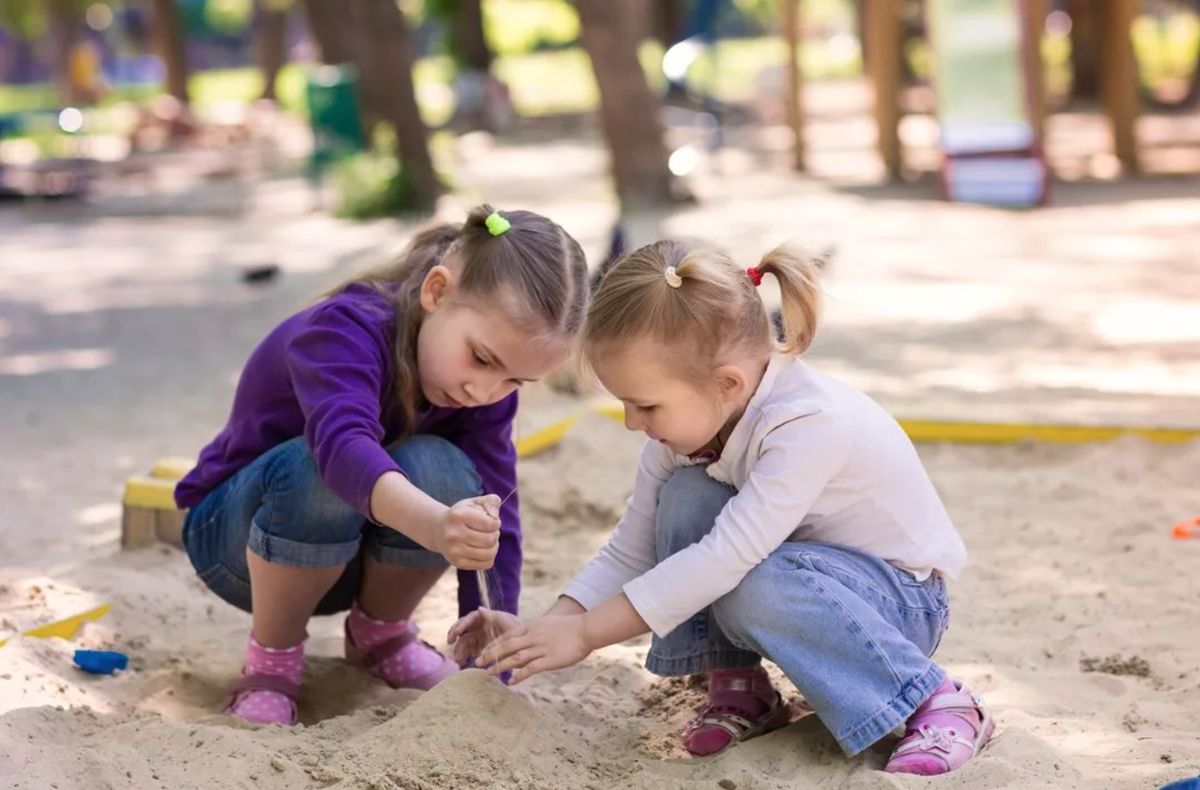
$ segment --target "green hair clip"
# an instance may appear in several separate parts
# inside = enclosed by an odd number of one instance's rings
[[[497,237],[502,235],[511,228],[511,223],[498,212],[493,212],[486,218],[485,223],[487,228],[492,236]]]

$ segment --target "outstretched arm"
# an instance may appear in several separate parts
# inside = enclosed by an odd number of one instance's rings
[[[513,669],[512,683],[518,683],[540,672],[568,667],[577,663],[599,648],[625,641],[651,630],[623,593],[590,611],[581,613],[579,604],[565,597],[535,622],[510,630],[483,650],[479,664],[487,668],[494,676]],[[560,612],[576,609],[573,613],[555,613],[556,609]]]

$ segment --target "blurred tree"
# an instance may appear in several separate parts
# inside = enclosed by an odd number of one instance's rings
[[[650,10],[650,34],[659,41],[665,50],[677,42],[679,37],[684,30],[687,4],[684,0],[652,0]]]
[[[317,44],[321,61],[331,65],[356,64],[357,34],[351,7],[346,0],[300,0],[308,23],[308,30]]]
[[[84,16],[83,4],[75,0],[50,0],[44,4],[49,17],[50,32],[53,42],[53,68],[56,84],[61,102],[68,104],[74,104],[88,98],[80,94],[80,82],[72,67],[77,48],[82,39]]]
[[[1100,81],[1101,16],[1104,10],[1091,0],[1067,0],[1067,12],[1071,21],[1069,36],[1070,46],[1070,60],[1072,72],[1071,95],[1072,100],[1094,101],[1099,99]]]
[[[610,152],[612,172],[623,209],[671,200],[671,179],[662,123],[660,117],[661,103],[650,88],[638,57],[639,40],[635,29],[639,0],[577,0],[576,7],[580,18],[582,43],[591,60],[600,94],[600,113]]]
[[[330,65],[353,65],[359,76],[358,86],[365,129],[369,129],[384,117],[381,108],[387,100],[380,94],[387,89],[380,84],[380,75],[372,73],[364,67],[364,55],[358,23],[350,0],[301,0],[309,32],[316,42],[321,62]]]
[[[190,102],[188,83],[190,71],[187,60],[186,43],[182,21],[177,4],[172,0],[152,0],[152,26],[155,48],[164,65],[166,73],[166,92],[184,105]]]
[[[89,3],[84,0],[0,0],[0,26],[20,37],[30,40],[37,40],[48,36],[52,44],[52,68],[60,102],[71,104],[90,98],[80,95],[78,80],[73,79],[72,68],[72,58],[82,40],[85,9]]]
[[[406,208],[420,211],[432,209],[442,188],[434,170],[428,144],[428,134],[416,100],[413,70],[416,58],[416,46],[407,22],[395,0],[351,0],[361,47],[361,73],[367,86],[378,85],[380,89],[373,92],[378,102],[376,109],[380,118],[394,130],[398,158],[401,166],[400,176],[410,184],[414,203]]]
[[[487,39],[483,9],[483,0],[426,0],[425,10],[437,19],[445,35],[446,50],[456,68],[454,86],[456,102],[450,125],[457,130],[483,129],[497,131],[508,124],[513,114],[508,88],[492,71],[495,54]]]
[[[292,3],[288,0],[255,0],[255,19],[256,52],[259,65],[263,75],[264,85],[261,98],[274,101],[276,97],[276,78],[287,61],[287,22]]]

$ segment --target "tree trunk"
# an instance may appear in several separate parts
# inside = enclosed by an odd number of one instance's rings
[[[483,21],[482,0],[460,0],[453,18],[452,28],[449,32],[452,37],[453,45],[460,66],[471,70],[486,72],[490,70],[494,56],[487,43]]]
[[[685,10],[679,0],[652,0],[651,7],[651,35],[661,43],[665,50],[674,44],[684,28],[685,20]]]
[[[189,73],[187,60],[186,45],[181,18],[173,0],[153,0],[153,23],[155,46],[157,52],[165,65],[167,81],[166,87],[168,94],[175,98],[185,105],[189,103],[188,85]]]
[[[309,33],[317,45],[321,62],[330,65],[357,64],[357,38],[352,10],[345,0],[302,0]]]
[[[623,207],[658,204],[671,200],[671,177],[667,166],[668,156],[660,114],[660,101],[651,91],[639,61],[634,27],[638,0],[578,0],[576,6],[581,22],[582,44],[591,59],[600,94],[602,124],[608,141],[616,190]]]
[[[350,65],[355,67],[359,76],[358,84],[364,128],[369,136],[372,128],[384,117],[382,108],[386,101],[379,77],[380,72],[372,73],[366,66],[366,59],[363,50],[363,38],[359,33],[360,26],[349,0],[302,0],[309,33],[317,43],[321,62],[330,65]]]
[[[80,43],[83,18],[77,7],[67,0],[54,0],[49,4],[50,28],[53,42],[54,76],[60,102],[65,105],[71,105],[83,101],[85,97],[80,95],[80,86],[74,78],[72,64],[76,46]]]
[[[256,53],[263,76],[264,84],[262,99],[274,101],[276,97],[276,78],[287,61],[287,10],[273,5],[269,0],[256,0]]]
[[[368,79],[368,84],[377,82],[381,85],[379,111],[380,117],[394,129],[401,167],[417,193],[418,208],[431,209],[442,190],[434,170],[428,146],[428,134],[417,105],[413,75],[416,47],[406,20],[394,0],[353,0],[355,14],[363,45],[362,52],[363,74],[376,79]]]
[[[1095,101],[1100,98],[1100,29],[1101,15],[1105,10],[1092,0],[1068,0],[1067,7],[1071,22],[1071,28],[1069,36],[1071,46],[1070,59],[1073,74],[1070,97],[1075,100]]]

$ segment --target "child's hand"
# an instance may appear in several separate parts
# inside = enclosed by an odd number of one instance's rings
[[[454,648],[454,660],[460,665],[472,658],[477,658],[489,641],[522,625],[520,619],[510,613],[481,608],[466,615],[451,627],[447,640]]]
[[[445,512],[440,529],[439,540],[436,548],[454,567],[465,570],[479,570],[491,568],[498,550],[500,530],[499,510],[501,502],[495,494],[458,501]]]
[[[515,670],[511,683],[516,684],[540,672],[568,667],[584,659],[591,651],[585,639],[584,615],[544,616],[535,622],[514,628],[495,640],[484,649],[477,663],[481,667],[487,667],[490,674],[498,675],[508,670]]]

